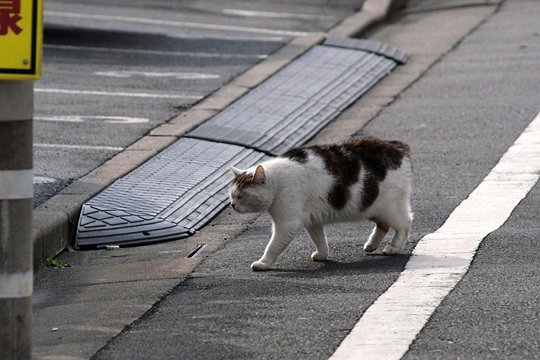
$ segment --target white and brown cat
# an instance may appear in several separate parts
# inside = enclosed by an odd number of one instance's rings
[[[232,207],[240,213],[261,212],[268,211],[272,219],[272,236],[261,258],[250,266],[255,271],[270,269],[280,254],[284,251],[296,234],[305,228],[317,248],[311,257],[315,261],[325,261],[329,256],[328,246],[323,226],[330,223],[355,221],[369,219],[375,223],[375,227],[363,250],[370,253],[376,250],[390,228],[395,229],[395,236],[383,250],[383,254],[396,254],[402,250],[407,240],[412,222],[410,202],[412,176],[409,146],[399,141],[388,141],[373,137],[367,137],[334,145],[315,146],[292,149],[281,156],[245,170],[241,170],[233,167],[234,179],[229,192]]]

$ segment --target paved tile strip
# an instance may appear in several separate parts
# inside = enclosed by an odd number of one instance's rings
[[[390,46],[373,41],[366,41],[354,39],[340,40],[334,38],[330,44],[337,44],[330,46],[316,46],[268,80],[188,135],[192,137],[243,145],[274,155],[278,155],[294,147],[305,143],[396,66],[398,61],[391,57],[398,54],[400,63],[406,61],[406,56],[398,50]],[[368,51],[362,50],[363,45],[368,45]],[[386,55],[376,54],[370,50],[375,50]]]
[[[348,336],[343,341],[331,358],[333,360],[356,359],[400,359],[407,351],[411,343],[427,322],[433,312],[466,273],[481,242],[487,235],[496,230],[506,221],[514,209],[536,183],[540,176],[540,113],[508,150],[479,186],[455,209],[441,228],[421,239],[415,248],[409,261],[398,279],[364,314]]]
[[[79,220],[75,243],[76,248],[99,248],[110,244],[127,245],[138,244],[182,238],[190,235],[223,208],[227,201],[227,189],[230,179],[229,166],[247,167],[262,160],[266,155],[239,146],[182,138],[154,158],[124,177],[118,180],[83,206]]]
[[[343,48],[356,49],[365,51],[384,56],[400,64],[405,64],[409,58],[408,54],[393,46],[377,41],[366,39],[356,39],[344,37],[329,36],[324,43],[325,46],[333,46]]]

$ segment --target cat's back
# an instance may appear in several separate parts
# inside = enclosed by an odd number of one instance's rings
[[[308,184],[304,185],[311,195],[326,201],[321,206],[329,208],[323,212],[334,211],[347,213],[352,217],[358,211],[363,212],[373,205],[381,193],[390,188],[408,192],[410,187],[410,155],[411,151],[408,145],[402,142],[393,140],[385,140],[374,137],[366,137],[337,144],[311,146],[293,149],[283,154],[281,158],[287,161],[308,174],[304,179]]]
[[[394,140],[385,140],[374,137],[365,137],[358,139],[337,144],[319,145],[296,148],[288,151],[281,156],[282,159],[287,159],[294,163],[303,165],[310,168],[319,168],[339,178],[355,177],[363,167],[367,171],[371,171],[382,174],[389,170],[393,170],[399,168],[402,164],[404,158],[409,159],[411,150],[409,146],[402,142]]]

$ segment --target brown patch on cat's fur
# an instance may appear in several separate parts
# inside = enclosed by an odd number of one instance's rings
[[[235,186],[239,189],[243,189],[253,184],[253,174],[244,174],[234,178],[233,182]]]
[[[364,210],[371,206],[378,196],[379,192],[379,183],[385,179],[388,170],[394,170],[400,167],[404,156],[410,156],[410,149],[408,145],[399,141],[388,141],[373,137],[366,137],[346,143],[361,161],[365,172],[363,186],[364,190],[361,203],[361,209]]]
[[[343,145],[328,145],[309,148],[317,155],[323,159],[327,171],[336,178],[327,196],[328,201],[335,209],[343,209],[351,197],[350,187],[357,182],[360,170],[360,165],[358,159]]]
[[[345,146],[349,146],[359,157],[368,169],[372,170],[376,174],[383,180],[388,169],[396,169],[400,167],[404,156],[410,156],[410,149],[408,145],[399,141],[388,141],[373,137],[367,137],[345,143]]]
[[[264,169],[260,164],[256,169],[255,174],[249,174],[251,173],[239,175],[234,178],[233,182],[237,187],[239,189],[243,189],[249,186],[256,184],[262,184],[265,182],[264,178],[265,174]]]
[[[390,227],[388,227],[390,226],[381,220],[375,217],[370,219],[372,221],[376,224],[377,228],[378,228],[385,232],[388,232]]]
[[[333,175],[335,179],[327,197],[329,203],[338,210],[345,207],[351,197],[350,187],[359,181],[360,171],[364,171],[363,178],[363,194],[360,206],[362,210],[367,209],[377,198],[379,191],[379,183],[385,179],[388,170],[394,170],[400,167],[404,156],[410,156],[410,149],[408,145],[399,141],[388,141],[373,137],[365,137],[340,144],[319,146],[313,146],[305,148],[298,148],[287,151],[283,156],[302,164],[307,162],[308,153],[311,152],[322,159],[328,172]]]
[[[307,162],[308,152],[303,148],[294,148],[284,153],[282,156],[288,158],[293,161],[303,164]]]

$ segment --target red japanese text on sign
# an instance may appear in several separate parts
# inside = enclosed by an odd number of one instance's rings
[[[0,35],[6,35],[10,29],[17,35],[23,30],[16,23],[22,19],[20,15],[20,0],[0,0]]]

